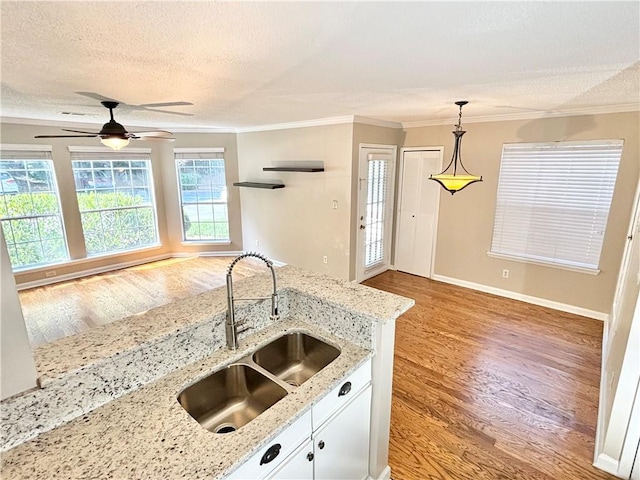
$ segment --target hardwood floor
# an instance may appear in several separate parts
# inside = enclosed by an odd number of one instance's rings
[[[601,341],[603,324],[598,321],[462,288],[398,272],[390,271],[364,282],[368,286],[414,298],[417,304],[397,321],[391,429],[390,462],[393,480],[462,479],[510,479],[579,480],[616,478],[592,467],[599,386]]]
[[[225,271],[234,257],[192,257],[169,259],[46,286],[20,291],[19,296],[31,345],[35,347],[63,337],[83,332],[95,326],[115,321],[174,301],[201,293],[207,290],[225,285]],[[234,268],[234,279],[239,279],[266,271],[262,264],[246,258]]]

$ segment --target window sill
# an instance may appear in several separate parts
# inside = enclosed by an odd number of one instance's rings
[[[493,258],[504,259],[517,262],[542,266],[555,268],[579,273],[583,273],[591,275],[598,275],[601,271],[598,269],[594,269],[583,267],[564,265],[519,257],[496,253],[489,251],[487,255]]]
[[[124,255],[144,253],[144,252],[157,250],[161,248],[161,244],[155,245],[138,249],[114,252],[104,254],[89,256],[79,259],[62,261],[45,265],[39,265],[32,268],[27,267],[13,270],[14,275],[29,273],[30,274],[49,271],[58,267],[64,267],[77,265],[107,259],[119,257]]]
[[[213,245],[226,246],[231,245],[232,242],[229,240],[221,240],[217,241],[215,240],[207,241],[197,240],[192,241],[182,241],[180,245],[187,246],[209,246]]]

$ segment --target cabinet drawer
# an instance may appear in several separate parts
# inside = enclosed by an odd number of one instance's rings
[[[353,373],[344,379],[328,394],[317,402],[312,409],[313,429],[315,430],[335,412],[350,401],[362,389],[371,382],[371,360],[369,359]]]
[[[310,438],[311,432],[311,411],[308,411],[267,444],[261,448],[235,471],[226,478],[235,480],[260,479],[265,478],[277,467],[306,440]]]

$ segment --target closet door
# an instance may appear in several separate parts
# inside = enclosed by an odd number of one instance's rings
[[[398,217],[398,227],[396,239],[395,266],[397,270],[430,278],[432,270],[432,259],[437,228],[437,222],[438,202],[441,188],[436,182],[429,180],[429,175],[439,173],[441,162],[441,150],[416,150],[414,151],[404,151],[402,159]]]

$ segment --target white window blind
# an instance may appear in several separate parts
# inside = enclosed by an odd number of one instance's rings
[[[606,140],[600,141],[523,144],[505,144],[503,148],[491,249],[490,254],[509,257],[547,264],[597,271],[611,202],[623,145],[623,140]]]

